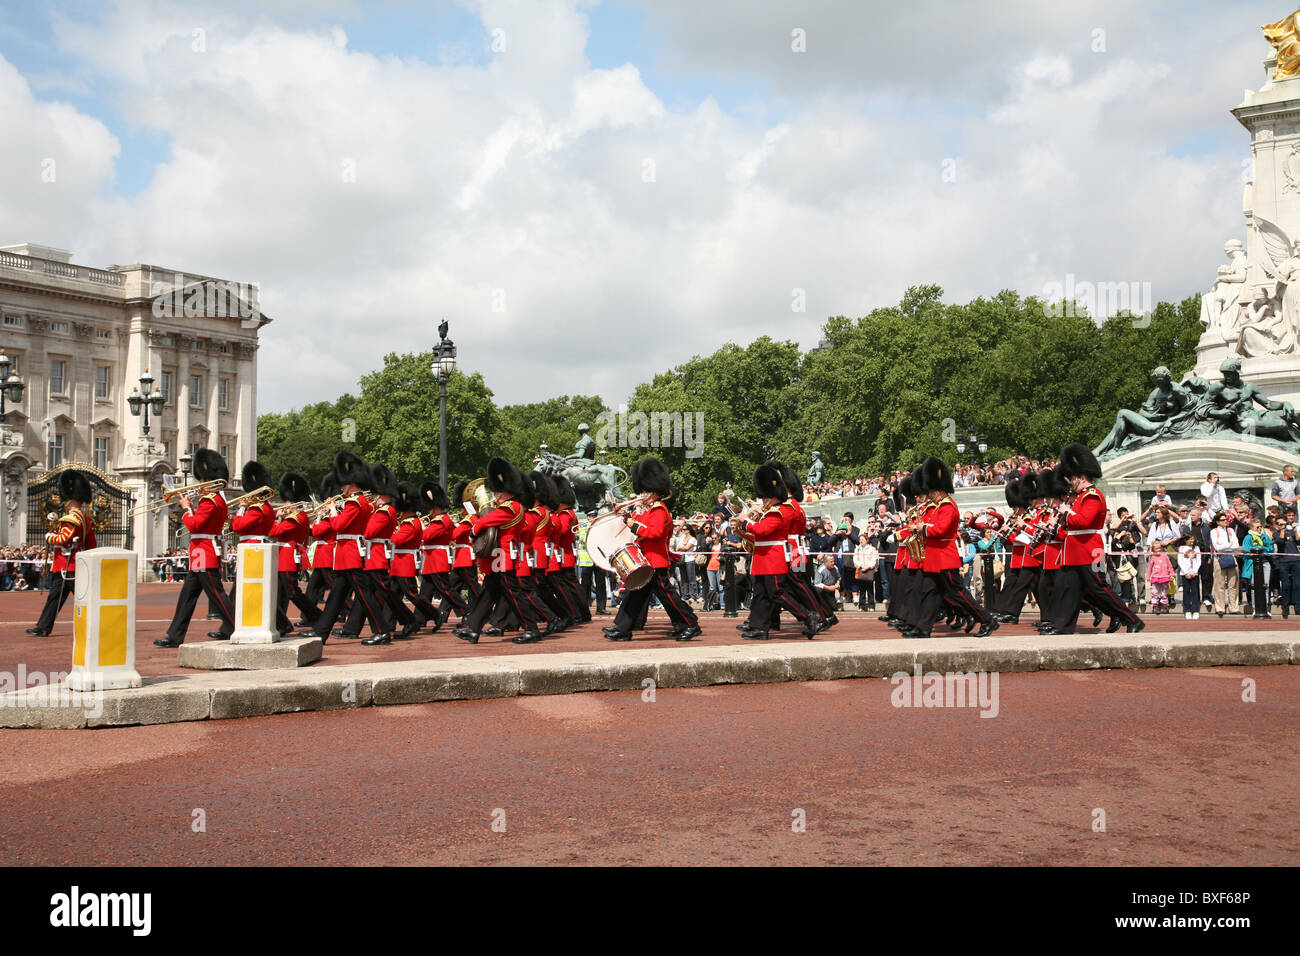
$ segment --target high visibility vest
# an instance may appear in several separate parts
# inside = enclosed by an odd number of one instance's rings
[[[576,537],[576,541],[578,548],[578,554],[577,558],[579,567],[592,567],[594,563],[586,548],[586,539],[589,526],[589,522],[580,520]]]

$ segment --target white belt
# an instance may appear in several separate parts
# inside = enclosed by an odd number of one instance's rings
[[[219,536],[212,534],[191,534],[191,540],[216,540]]]
[[[336,534],[336,540],[341,541],[351,541],[362,542],[366,540],[364,535],[356,534]]]
[[[238,543],[266,543],[266,539],[265,536],[255,535],[239,535],[238,539]]]
[[[1078,530],[1068,530],[1067,533],[1070,536],[1079,536],[1083,535],[1100,534],[1102,529],[1080,529]]]
[[[778,539],[780,540],[755,541],[755,547],[765,546],[780,547],[784,547],[787,543],[787,539]]]
[[[416,555],[421,552],[418,550],[414,550],[398,549],[393,552],[394,556]]]

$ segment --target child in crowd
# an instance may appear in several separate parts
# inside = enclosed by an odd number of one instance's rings
[[[1184,616],[1188,620],[1199,620],[1201,556],[1193,534],[1189,532],[1180,539],[1178,555],[1178,572],[1182,583]]]
[[[1147,566],[1149,605],[1153,614],[1167,613],[1170,606],[1170,598],[1168,586],[1174,575],[1171,561],[1165,550],[1165,544],[1158,540],[1152,542]]]

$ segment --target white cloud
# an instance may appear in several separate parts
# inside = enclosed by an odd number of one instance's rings
[[[145,261],[262,284],[262,304],[275,320],[262,337],[260,397],[266,410],[336,397],[391,352],[427,348],[443,315],[451,321],[463,368],[482,371],[501,401],[530,401],[565,392],[595,392],[616,403],[638,382],[695,354],[766,333],[814,344],[823,317],[894,303],[909,284],[940,282],[957,301],[1009,287],[1031,294],[1068,272],[1092,281],[1153,281],[1157,296],[1176,299],[1211,281],[1224,238],[1241,232],[1239,162],[1248,150],[1244,131],[1223,156],[1171,157],[1170,139],[1234,125],[1227,112],[1265,48],[1249,12],[1228,36],[1200,16],[1162,40],[1135,30],[1159,18],[1110,2],[1082,11],[1028,3],[939,14],[927,0],[894,9],[889,18],[809,3],[792,14],[760,5],[656,4],[646,10],[651,30],[673,32],[665,60],[771,84],[773,113],[725,108],[713,99],[669,107],[645,82],[649,63],[594,70],[586,60],[587,18],[569,2],[476,2],[486,51],[497,29],[505,47],[479,65],[379,56],[353,49],[338,25],[296,16],[274,20],[250,4],[221,9],[124,2],[102,22],[60,22],[56,35],[123,114],[170,139],[172,150],[145,189],[127,199],[109,191],[117,142],[101,122],[67,107],[35,100],[12,68],[0,59],[0,137],[24,150],[0,152],[0,171],[10,183],[46,151],[68,156],[76,175],[59,191],[11,190],[0,196],[9,241],[74,241],[78,262]],[[808,25],[807,59],[789,53],[789,26]],[[1109,53],[1091,55],[1087,36],[1098,22],[1108,26]],[[807,290],[807,313],[791,312],[793,289]],[[194,50],[194,29],[205,29],[205,51]],[[955,160],[956,182],[944,181],[945,160]]]

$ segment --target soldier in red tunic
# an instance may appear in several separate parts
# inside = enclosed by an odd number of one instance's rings
[[[975,636],[986,637],[999,626],[973,599],[960,577],[961,558],[957,545],[960,521],[960,513],[952,496],[954,489],[951,468],[937,458],[931,457],[922,462],[922,472],[930,506],[923,514],[918,533],[925,534],[925,553],[918,593],[917,616],[914,629],[908,636],[927,637],[944,604],[948,603],[962,616],[975,619],[981,627]]]
[[[221,492],[213,491],[201,496],[196,504],[188,494],[179,496],[179,502],[184,509],[182,520],[189,532],[188,567],[173,618],[165,637],[154,641],[155,645],[162,647],[179,647],[184,641],[199,593],[207,594],[210,607],[215,608],[222,623],[219,630],[208,634],[213,639],[228,639],[234,630],[233,605],[222,587],[220,576],[220,566],[216,543],[224,532],[228,513],[227,504]],[[208,449],[200,449],[194,456],[194,477],[199,482],[228,480],[228,467],[219,454]]]
[[[637,622],[644,620],[651,596],[657,596],[673,624],[671,635],[678,641],[688,641],[702,634],[695,613],[679,595],[669,573],[671,565],[668,546],[672,531],[672,515],[663,500],[673,497],[671,476],[663,462],[650,455],[634,464],[631,476],[634,492],[645,497],[641,509],[635,516],[624,515],[624,521],[636,537],[639,545],[654,572],[650,583],[641,588],[625,592],[613,625],[604,629],[605,636],[612,641],[628,641]]]
[[[64,503],[64,513],[59,517],[55,530],[46,534],[47,542],[54,555],[51,570],[54,577],[42,612],[35,626],[25,632],[40,637],[49,636],[58,614],[74,588],[76,554],[80,551],[94,549],[96,545],[93,522],[87,510],[92,494],[90,482],[83,472],[70,468],[58,476],[59,491]]]
[[[387,584],[388,590],[397,600],[398,605],[404,609],[403,600],[410,601],[415,608],[404,628],[394,636],[400,639],[412,637],[429,618],[437,620],[434,630],[441,624],[441,611],[420,595],[417,580],[418,563],[422,555],[423,525],[417,513],[422,501],[420,489],[411,482],[398,482],[392,505],[397,514],[397,523],[391,533],[391,558],[389,562]]]
[[[789,576],[784,583],[791,596],[818,619],[818,630],[824,630],[839,623],[833,600],[826,592],[815,592],[811,585],[815,562],[809,559],[806,537],[807,517],[801,505],[804,496],[803,485],[793,468],[781,462],[769,462],[780,470],[789,498],[779,505],[788,522],[787,533],[789,544],[790,561]]]
[[[420,544],[422,559],[420,567],[421,584],[418,593],[420,598],[430,603],[436,595],[439,599],[432,632],[436,632],[447,620],[454,608],[463,618],[469,608],[451,584],[452,538],[456,528],[456,520],[448,513],[449,501],[441,485],[433,482],[426,482],[419,488],[420,502],[428,511],[423,523]],[[416,627],[421,627],[429,618],[417,607],[413,620]]]
[[[562,474],[552,478],[555,487],[556,507],[554,514],[556,529],[553,539],[553,554],[549,573],[554,579],[555,586],[565,594],[569,604],[577,609],[579,622],[589,623],[592,618],[587,602],[583,599],[577,576],[577,554],[576,535],[578,528],[578,519],[575,509],[576,495],[570,482]]]
[[[470,516],[462,509],[458,508],[455,515],[456,523],[451,537],[452,553],[452,562],[450,580],[452,589],[459,595],[462,589],[473,600],[477,598],[481,590],[471,542],[473,522]],[[451,500],[459,504],[467,482],[459,481],[454,487]]]
[[[749,640],[768,640],[771,619],[783,607],[804,624],[802,634],[810,639],[821,629],[820,620],[810,609],[798,601],[789,584],[790,549],[789,534],[791,515],[779,506],[788,499],[786,483],[779,467],[770,462],[756,468],[753,481],[753,494],[762,501],[763,510],[745,523],[743,537],[754,541],[750,569],[751,593],[750,616],[741,628],[743,638]]]
[[[532,491],[523,475],[510,462],[494,457],[487,466],[486,487],[495,495],[495,504],[474,520],[472,534],[477,537],[496,527],[499,539],[493,553],[480,559],[486,564],[486,575],[482,588],[462,626],[455,631],[456,635],[472,643],[477,643],[480,632],[498,602],[505,602],[522,623],[524,630],[512,640],[516,643],[530,643],[540,640],[539,621],[542,615],[517,577],[516,566],[524,563],[524,543],[520,536],[524,534],[526,511],[533,504]]]
[[[910,534],[910,522],[905,522],[893,530],[895,548],[893,572],[890,577],[889,595],[884,614],[878,618],[898,630],[907,626],[914,616],[911,611],[909,600],[912,594],[909,559],[905,546],[906,537]],[[895,510],[909,516],[918,495],[915,473],[909,473],[900,480],[896,493]]]
[[[1079,612],[1086,602],[1102,614],[1108,614],[1112,620],[1107,632],[1114,632],[1124,625],[1129,633],[1140,632],[1145,626],[1144,622],[1130,611],[1111,590],[1105,580],[1105,551],[1101,533],[1105,525],[1108,511],[1105,497],[1094,483],[1101,475],[1101,467],[1090,450],[1080,443],[1071,443],[1061,450],[1061,474],[1071,483],[1071,495],[1057,507],[1060,518],[1058,529],[1064,547],[1059,584],[1059,604],[1043,633],[1074,634]]]
[[[341,451],[335,456],[334,473],[345,500],[330,509],[330,522],[335,535],[334,560],[334,578],[326,604],[312,631],[323,642],[327,640],[349,594],[354,595],[356,604],[369,622],[375,636],[391,636],[392,621],[382,614],[387,608],[373,587],[373,579],[363,572],[365,532],[373,508],[365,492],[374,488],[370,470],[360,458],[349,452]]]
[[[230,530],[238,535],[238,544],[260,544],[273,540],[272,533],[276,523],[275,509],[267,499],[255,504],[241,505],[234,516],[230,517]],[[245,494],[272,487],[270,471],[256,461],[248,461],[242,470],[241,477]],[[279,603],[277,610],[277,627],[282,637],[291,633],[293,628],[285,613],[286,603]],[[230,606],[236,607],[236,589],[238,585],[237,579],[229,594]]]
[[[1012,512],[1002,533],[1010,545],[1011,555],[1005,573],[1005,585],[999,594],[993,614],[1002,623],[1018,623],[1026,597],[1032,591],[1037,598],[1037,566],[1026,563],[1027,547],[1032,538],[1032,530],[1028,528],[1029,512],[1032,503],[1028,497],[1024,478],[1014,477],[1007,482],[1004,489],[1005,499]]]
[[[305,476],[290,472],[282,476],[278,489],[281,499],[286,503],[271,530],[269,537],[279,544],[277,565],[279,584],[277,598],[280,614],[284,615],[290,600],[301,614],[300,624],[309,627],[314,624],[320,614],[319,607],[306,597],[299,586],[299,573],[308,566],[306,544],[310,530],[310,523],[303,503],[310,499],[311,487]]]

